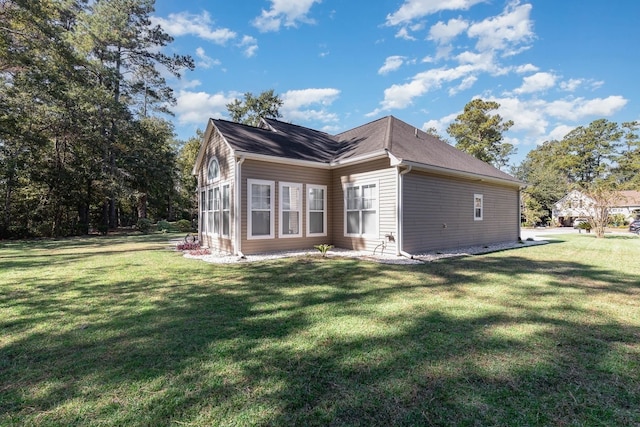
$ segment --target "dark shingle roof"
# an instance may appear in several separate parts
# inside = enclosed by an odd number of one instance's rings
[[[305,160],[326,163],[351,159],[368,154],[386,150],[400,160],[448,171],[459,172],[504,180],[520,184],[517,179],[474,157],[469,155],[434,137],[392,116],[387,116],[334,136],[315,130],[270,119],[263,119],[262,127],[249,126],[223,120],[211,120],[234,150],[297,160]]]

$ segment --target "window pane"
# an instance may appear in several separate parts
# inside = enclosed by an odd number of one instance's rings
[[[220,190],[219,188],[215,188],[214,191],[213,210],[217,211],[220,210]]]
[[[251,191],[252,196],[252,200],[251,209],[270,209],[271,205],[270,185],[266,184],[252,184]]]
[[[222,208],[225,209],[229,209],[230,207],[230,200],[229,185],[226,185],[222,187]]]
[[[299,234],[299,212],[293,211],[283,211],[282,214],[283,215],[282,224],[283,229],[282,232],[283,235],[295,234]]]
[[[208,215],[208,232],[214,232],[214,216],[213,212],[209,212]]]
[[[209,189],[208,191],[207,206],[207,210],[212,210],[213,204],[213,189]]]
[[[309,233],[324,233],[324,212],[311,212],[309,215]]]
[[[347,208],[348,210],[352,210],[359,209],[359,192],[360,188],[358,187],[348,187],[347,190]]]
[[[377,229],[376,222],[377,214],[376,216],[376,211],[363,211],[362,213],[363,221],[363,225],[362,234],[375,234]]]
[[[309,206],[309,210],[324,210],[324,189],[312,188],[309,192],[309,201],[308,199]]]
[[[255,211],[251,213],[252,223],[252,229],[251,236],[259,236],[270,235],[270,212],[262,211]]]
[[[363,198],[362,205],[362,209],[370,209],[374,208],[375,204],[375,184],[370,185],[362,186]]]
[[[218,178],[219,174],[219,166],[218,162],[214,159],[213,158],[209,165],[208,172],[208,179],[211,180]]]
[[[229,234],[230,224],[230,212],[228,211],[223,211],[222,216],[223,221],[222,222],[222,234],[226,236],[230,235]]]
[[[357,210],[353,212],[347,212],[347,233],[350,234],[359,234],[360,232],[360,214]]]

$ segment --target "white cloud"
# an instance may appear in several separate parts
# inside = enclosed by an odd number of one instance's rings
[[[217,44],[224,45],[230,40],[235,38],[237,34],[229,29],[225,28],[212,28],[213,22],[208,12],[205,11],[199,15],[184,12],[168,14],[168,18],[155,17],[151,17],[151,22],[155,25],[159,25],[169,34],[173,36],[195,35],[200,38],[211,41]]]
[[[262,32],[278,31],[283,24],[286,27],[295,27],[300,23],[306,23],[311,24],[315,21],[307,16],[313,4],[321,2],[318,0],[271,0],[271,9],[267,10],[263,9],[261,15],[253,20],[253,25]]]
[[[214,65],[220,65],[221,63],[219,60],[211,58],[212,57],[207,56],[205,51],[202,47],[198,47],[195,52],[196,56],[200,60],[195,64],[199,67],[207,69],[211,68]]]
[[[336,122],[338,119],[337,114],[328,112],[325,108],[332,104],[339,96],[340,90],[332,88],[310,88],[299,90],[291,90],[284,93],[281,96],[283,103],[281,111],[284,118],[293,122],[301,122],[318,121],[326,123],[329,122]],[[314,110],[313,106],[320,106]]]
[[[466,90],[472,87],[475,82],[477,81],[477,77],[473,76],[469,76],[465,78],[464,78],[460,84],[456,87],[450,88],[448,92],[451,97],[459,92]]]
[[[451,19],[446,23],[440,21],[430,28],[428,39],[436,41],[439,44],[444,44],[448,43],[467,29],[469,25],[467,21],[460,19]]]
[[[406,0],[398,10],[391,14],[387,15],[386,24],[392,26],[407,23],[431,14],[441,11],[448,10],[467,10],[472,6],[486,0]]]
[[[548,136],[548,140],[560,140],[564,138],[567,134],[576,128],[576,126],[571,126],[563,124],[557,126],[549,132]]]
[[[437,120],[433,119],[428,121],[423,124],[422,129],[426,131],[431,128],[434,128],[441,136],[446,137],[447,135],[446,130],[450,123],[452,123],[461,112],[456,112],[449,115],[443,117]]]
[[[569,79],[568,81],[564,81],[560,83],[560,88],[565,91],[574,92],[578,87],[584,83],[584,79]]]
[[[523,78],[523,82],[522,86],[514,90],[514,93],[520,94],[537,92],[546,90],[554,86],[557,77],[553,74],[545,72],[540,72],[533,75],[529,76]]]
[[[211,94],[204,92],[196,92],[184,90],[180,90],[177,95],[177,103],[172,109],[180,125],[189,124],[196,124],[204,126],[209,118],[220,118],[225,116],[227,112],[226,105],[235,99],[240,98],[243,94],[232,92],[225,94],[221,92],[215,94]]]
[[[529,47],[525,45],[532,40],[534,36],[532,28],[533,24],[530,18],[532,7],[530,4],[519,5],[518,3],[513,3],[508,5],[504,12],[498,16],[492,17],[471,25],[467,33],[469,37],[478,39],[476,46],[479,51],[492,50],[496,50],[505,51],[504,55],[512,55],[519,52]]]
[[[417,39],[416,38],[409,34],[409,30],[405,27],[401,27],[398,31],[395,36],[396,38],[400,38],[411,41],[415,41]]]
[[[391,56],[386,58],[384,65],[378,70],[378,74],[382,74],[383,75],[389,73],[389,72],[398,70],[404,63],[405,57],[401,56]]]
[[[526,73],[539,71],[539,67],[532,65],[534,64],[525,64],[516,67],[515,70],[516,73],[522,74]]]
[[[257,40],[251,36],[247,36],[245,35],[242,39],[238,46],[242,48],[244,48],[244,55],[247,57],[251,57],[255,55],[257,50],[258,50]]]
[[[602,117],[607,117],[613,115],[627,104],[628,100],[623,97],[618,95],[614,95],[606,98],[598,98],[590,99],[578,98],[566,100],[559,100],[549,103],[546,110],[547,114],[551,115],[558,118],[563,119],[577,121],[589,116]]]

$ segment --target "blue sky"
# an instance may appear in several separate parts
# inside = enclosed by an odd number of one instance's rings
[[[226,104],[248,92],[257,94],[272,88],[283,99],[282,120],[335,134],[390,114],[424,130],[433,126],[445,137],[447,126],[473,97],[499,102],[501,116],[516,123],[504,138],[515,145],[519,153],[510,160],[517,165],[535,145],[550,139],[559,139],[572,129],[600,118],[618,122],[640,120],[640,73],[637,50],[640,40],[640,2],[629,0],[543,0],[521,1],[487,0],[399,0],[387,1],[355,0],[157,0],[153,20],[176,39],[166,51],[194,56],[197,69],[183,73],[182,80],[169,80],[177,99],[173,120],[178,138],[187,139],[206,126],[208,118],[228,118]]]

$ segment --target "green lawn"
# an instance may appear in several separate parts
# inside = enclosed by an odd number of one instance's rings
[[[586,234],[554,237],[552,244],[415,266],[378,264],[349,259],[310,257],[240,265],[210,265],[167,250],[167,235],[157,234],[146,236],[99,237],[58,241],[0,242],[0,425],[204,426],[381,425],[502,425],[525,426],[640,425],[640,237],[612,236],[599,240]]]

